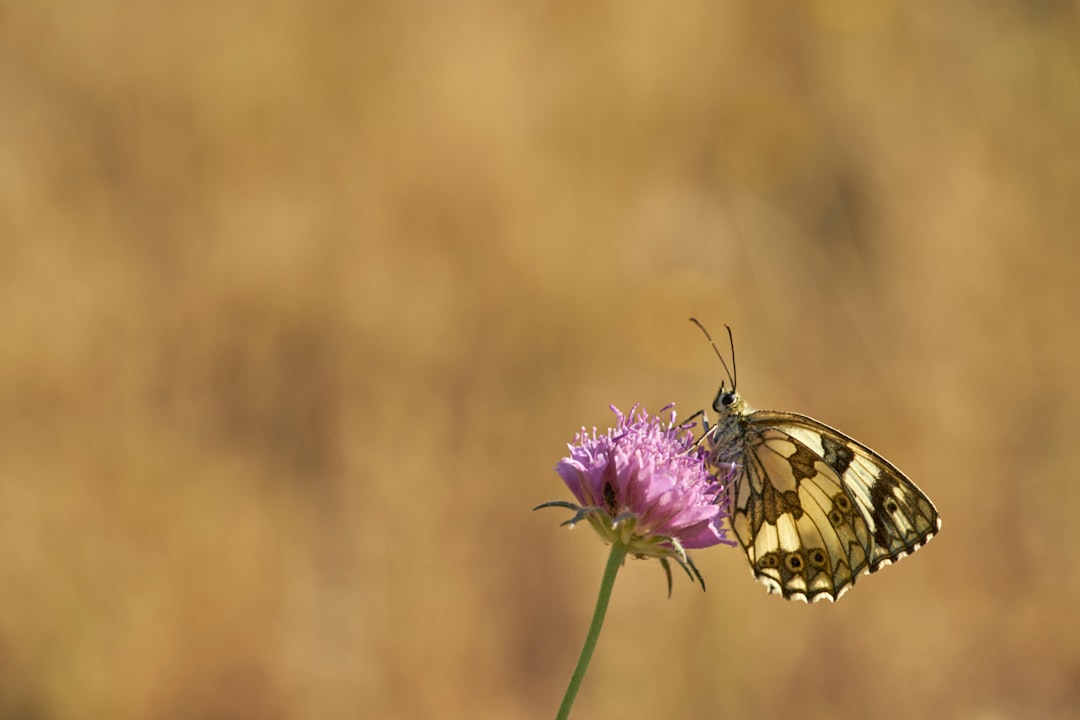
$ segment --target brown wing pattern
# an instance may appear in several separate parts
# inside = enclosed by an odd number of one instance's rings
[[[733,487],[732,527],[749,560],[753,574],[772,592],[803,601],[836,600],[854,584],[859,575],[872,572],[917,550],[937,532],[941,520],[929,499],[893,465],[868,448],[813,419],[795,413],[753,412],[744,418],[743,474]]]

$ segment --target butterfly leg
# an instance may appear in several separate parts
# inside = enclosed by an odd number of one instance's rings
[[[715,429],[715,427],[710,425],[705,409],[701,409],[689,416],[685,422],[689,423],[694,421],[700,417],[703,430],[702,434],[695,442],[695,447],[700,446],[712,433]]]

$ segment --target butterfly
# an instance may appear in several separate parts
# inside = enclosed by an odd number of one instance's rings
[[[707,426],[702,441],[707,443],[710,464],[718,477],[729,476],[730,526],[746,554],[753,574],[771,592],[805,602],[839,599],[862,575],[874,572],[917,551],[937,533],[942,522],[931,500],[894,465],[866,446],[817,420],[792,412],[752,410],[736,391],[736,380],[705,328],[696,319],[690,318],[703,331],[724,365],[732,386],[722,383],[711,408],[719,415],[714,426]],[[733,339],[728,327],[734,368]]]

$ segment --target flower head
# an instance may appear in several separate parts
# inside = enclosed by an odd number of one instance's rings
[[[660,558],[667,568],[667,558],[673,558],[685,567],[693,569],[685,550],[703,548],[722,543],[736,544],[725,537],[723,522],[727,516],[725,479],[711,476],[706,467],[707,451],[693,440],[692,423],[676,425],[673,404],[662,408],[661,415],[670,410],[670,417],[652,416],[635,405],[627,416],[612,406],[617,419],[616,426],[600,435],[595,428],[590,435],[583,427],[569,446],[570,456],[559,461],[556,470],[580,504],[548,503],[574,509],[578,512],[569,524],[586,518],[606,542],[625,544],[629,553],[640,558]]]

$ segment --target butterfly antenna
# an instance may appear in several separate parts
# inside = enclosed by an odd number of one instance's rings
[[[735,392],[737,388],[737,372],[736,359],[733,340],[733,333],[729,325],[725,323],[725,327],[729,336],[729,342],[732,358],[732,391]]]
[[[703,324],[693,317],[689,320],[700,328],[706,337],[724,367],[729,379],[732,381],[732,388],[734,391],[736,381],[734,376],[730,371],[722,355],[713,339]],[[731,337],[731,328],[726,325],[724,326],[728,328],[729,340],[732,344],[732,350],[733,352],[733,341]],[[733,368],[734,366],[734,353],[732,352],[733,358]]]

